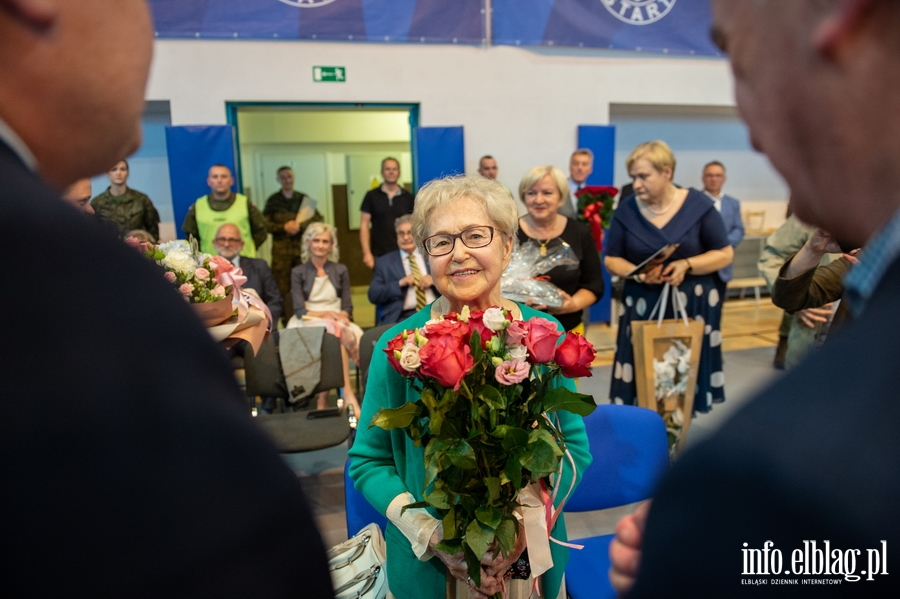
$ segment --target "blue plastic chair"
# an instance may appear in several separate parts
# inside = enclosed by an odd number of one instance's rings
[[[386,517],[378,512],[365,498],[360,492],[355,489],[353,481],[349,475],[350,460],[348,459],[345,465],[344,473],[346,520],[347,524],[348,538],[356,534],[364,527],[373,522],[377,524],[384,533],[388,521]]]
[[[580,512],[600,510],[630,504],[649,498],[662,474],[667,470],[669,462],[667,436],[662,418],[650,409],[609,404],[598,406],[594,413],[584,419],[593,461],[584,474],[579,486],[565,505],[564,512]],[[608,550],[613,534],[570,541],[585,546],[582,550],[572,549],[566,571],[567,592],[572,599],[614,599],[616,595],[609,582],[608,573],[610,566]]]

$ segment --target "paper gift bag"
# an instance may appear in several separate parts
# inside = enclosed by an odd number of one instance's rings
[[[687,319],[683,306],[678,305],[677,291],[673,290],[673,303],[680,318],[663,320],[652,318],[660,304],[651,312],[651,320],[641,321],[632,321],[632,343],[634,351],[634,373],[637,389],[638,405],[656,411],[666,420],[668,429],[671,424],[671,413],[680,408],[682,416],[682,423],[677,444],[679,448],[684,446],[690,424],[702,348],[704,323]],[[665,354],[675,347],[678,355],[685,352],[678,350],[679,346],[691,352],[689,358],[681,357],[688,366],[687,372],[678,374],[678,382],[683,381],[683,392],[657,397],[656,373],[655,363],[663,363]],[[668,285],[663,289],[661,315],[665,312],[666,297],[669,291]]]

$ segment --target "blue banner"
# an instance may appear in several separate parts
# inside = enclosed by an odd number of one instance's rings
[[[349,41],[482,44],[485,37],[483,0],[165,0],[149,0],[153,14],[157,38],[195,38],[341,40]]]
[[[417,127],[414,131],[412,146],[414,157],[414,182],[417,190],[430,181],[443,177],[465,173],[464,128],[460,127]]]
[[[709,0],[492,0],[493,43],[503,45],[532,45],[590,47],[689,55],[722,55],[711,41],[709,33],[712,20]]]
[[[235,174],[235,144],[233,127],[229,125],[213,125],[209,126],[166,126],[166,140],[175,223],[178,237],[183,239],[185,235],[181,227],[188,210],[198,198],[211,193],[207,181],[210,166],[221,164],[227,166]]]

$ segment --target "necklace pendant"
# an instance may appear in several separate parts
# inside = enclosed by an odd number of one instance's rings
[[[540,245],[540,253],[541,257],[546,257],[547,253],[546,242]]]

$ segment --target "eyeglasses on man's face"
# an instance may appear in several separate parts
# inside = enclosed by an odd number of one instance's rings
[[[489,245],[492,241],[494,233],[494,227],[488,226],[473,226],[465,229],[457,234],[439,234],[428,237],[423,242],[424,249],[429,255],[434,257],[446,255],[453,251],[457,239],[461,240],[464,245],[471,249],[477,249]]]
[[[228,237],[216,237],[213,241],[217,243],[224,244],[234,244],[241,243],[242,239],[238,238]]]

